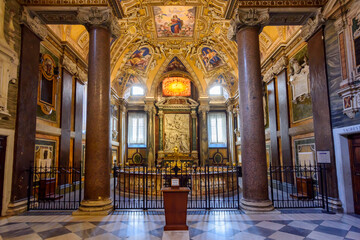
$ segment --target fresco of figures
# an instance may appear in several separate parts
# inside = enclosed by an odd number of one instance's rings
[[[174,57],[169,63],[166,68],[164,72],[165,73],[172,71],[179,71],[188,72],[186,68],[179,58],[178,57]]]
[[[158,37],[173,37],[171,36],[180,37],[192,37],[194,31],[195,17],[196,7],[182,6],[156,6],[153,8],[154,12],[157,34]]]
[[[129,58],[126,63],[127,66],[130,66],[139,70],[144,71],[145,71],[150,61],[151,57],[151,55],[148,48],[145,47],[135,51]]]
[[[201,51],[201,56],[204,66],[207,71],[210,71],[220,66],[224,65],[224,61],[220,58],[219,54],[214,50],[211,49],[207,47],[203,47]]]

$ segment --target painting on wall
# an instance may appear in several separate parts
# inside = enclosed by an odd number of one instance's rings
[[[207,71],[210,71],[216,68],[224,65],[224,62],[216,51],[207,47],[203,47],[201,51],[201,58],[203,62],[204,66]]]
[[[192,37],[194,33],[195,17],[196,11],[196,7],[188,6],[154,6],[153,8],[155,19],[156,29],[158,37]]]
[[[314,138],[306,138],[308,139],[304,139],[294,140],[295,152],[295,165],[304,167],[305,166],[315,166],[316,162],[315,157],[316,148],[315,150],[315,142]]]
[[[151,57],[151,56],[150,52],[148,48],[145,47],[138,50],[137,50],[130,56],[125,65],[128,66],[132,67],[141,71],[145,71],[150,61]]]
[[[134,84],[140,84],[143,82],[135,75],[131,74],[129,77],[128,81],[126,83],[126,88],[127,88],[133,85]]]
[[[41,140],[36,140],[35,147],[35,160],[34,167],[40,167],[45,169],[47,168],[54,167],[55,165],[55,157],[56,143],[55,141]]]
[[[165,73],[172,71],[177,71],[188,72],[185,66],[178,57],[174,57],[169,63],[166,68],[164,72]]]
[[[38,85],[37,108],[37,116],[47,121],[56,122],[57,118],[56,113],[56,98],[58,86],[57,88],[57,82],[59,75],[58,69],[59,59],[51,52],[43,46],[41,44],[40,49],[41,57],[41,61],[39,67],[40,75],[39,73]]]
[[[164,125],[164,152],[174,152],[174,148],[177,147],[180,153],[190,153],[190,123],[189,125],[190,115],[188,114],[165,114],[164,117],[165,122]]]
[[[189,79],[181,77],[168,77],[163,80],[162,85],[163,95],[166,96],[185,96],[183,97],[191,96],[191,83]]]
[[[119,95],[120,95],[122,91],[123,85],[125,82],[127,74],[124,72],[123,72],[113,81],[112,82],[112,86],[117,93]]]

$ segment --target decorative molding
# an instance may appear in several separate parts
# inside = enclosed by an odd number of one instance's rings
[[[86,27],[88,28],[92,26],[97,26],[106,28],[110,30],[111,34],[115,37],[119,37],[120,35],[120,27],[118,23],[116,18],[112,15],[111,10],[110,8],[106,7],[87,7],[85,8],[80,8],[78,9],[77,20]]]
[[[287,67],[288,63],[288,59],[286,56],[282,56],[268,71],[264,74],[263,81],[267,83],[274,79],[276,75],[277,75]]]
[[[84,6],[88,5],[97,6],[106,6],[108,5],[108,1],[106,0],[70,0],[72,1],[66,0],[22,0],[18,0],[19,3],[23,5],[32,6],[40,5],[42,6],[46,5],[51,6]]]
[[[42,40],[45,40],[48,34],[48,31],[46,26],[37,16],[31,17],[30,13],[28,9],[24,8],[21,18],[21,22],[30,28],[33,32],[35,34]]]
[[[290,0],[292,1],[284,0],[253,0],[249,1],[238,1],[238,7],[244,8],[247,7],[298,7],[319,7],[324,5],[327,1],[328,0],[309,0],[305,1],[301,0]]]
[[[269,13],[269,9],[254,9],[244,10],[239,8],[234,18],[234,19],[231,20],[229,29],[228,30],[228,39],[231,40],[235,41],[236,35],[236,34],[242,27],[249,26],[258,26],[260,27],[268,23],[270,18]]]
[[[303,27],[302,26],[300,37],[304,39],[304,41],[308,41],[311,36],[325,23],[325,20],[322,14],[321,9],[320,7],[317,11],[316,16],[312,20],[311,17]]]
[[[77,67],[76,63],[71,60],[70,58],[65,55],[64,55],[61,60],[61,64],[63,68],[65,68],[70,74],[75,75],[78,73]]]

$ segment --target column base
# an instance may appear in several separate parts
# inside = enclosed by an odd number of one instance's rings
[[[260,201],[253,201],[242,198],[240,202],[241,209],[245,211],[247,213],[252,213],[250,212],[257,213],[261,213],[274,211],[274,208],[272,204],[272,201],[268,200]]]
[[[79,209],[73,212],[72,215],[75,216],[93,215],[94,216],[105,216],[110,214],[113,210],[113,202],[110,198],[106,200],[93,201],[87,200],[83,200],[80,205]]]
[[[6,215],[9,216],[17,215],[27,211],[27,200],[23,200],[21,201],[15,202],[11,202],[9,203],[8,208],[6,212]]]

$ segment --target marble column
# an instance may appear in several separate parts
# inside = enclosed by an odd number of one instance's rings
[[[235,151],[234,133],[234,122],[233,109],[233,105],[229,104],[227,108],[228,126],[228,131],[229,155],[229,161],[231,164],[236,163],[235,153],[236,149]]]
[[[241,127],[241,148],[242,160],[243,182],[243,197],[241,200],[241,206],[244,210],[251,211],[270,211],[274,209],[268,195],[267,167],[266,162],[265,133],[264,124],[263,101],[262,85],[260,63],[259,36],[261,25],[266,23],[269,18],[268,10],[254,9],[247,11],[239,9],[234,19],[231,23],[231,27],[229,30],[229,37],[237,42],[238,48],[239,86],[239,96]]]
[[[200,101],[199,111],[200,115],[200,163],[203,167],[204,166],[209,162],[209,155],[208,142],[208,138],[207,113],[209,112],[210,108],[208,104],[208,102],[202,102]]]
[[[119,115],[120,115],[119,118],[120,119],[119,124],[119,161],[120,165],[124,166],[126,161],[126,148],[127,144],[126,137],[127,132],[126,123],[126,113],[127,111],[126,106],[126,102],[123,98],[120,102],[119,110],[120,108]]]
[[[198,141],[197,132],[197,114],[195,110],[194,109],[191,111],[192,125],[192,148],[191,155],[193,159],[198,159],[198,146],[197,139]]]
[[[111,94],[110,85],[110,41],[113,20],[110,8],[82,8],[78,14],[78,20],[87,27],[89,34],[88,84],[88,95],[87,110],[85,169],[84,198],[79,208],[73,215],[105,215],[112,211],[112,200],[110,196],[111,137],[110,130],[110,98]]]
[[[148,120],[147,141],[147,159],[148,167],[154,167],[155,165],[155,129],[154,125],[155,119],[155,112],[156,110],[154,105],[154,101],[147,101],[145,106],[145,110],[147,113]]]
[[[159,118],[159,144],[158,159],[162,159],[164,157],[163,146],[163,121],[164,115],[163,110],[159,110],[158,114]],[[159,165],[159,162],[158,163]]]

